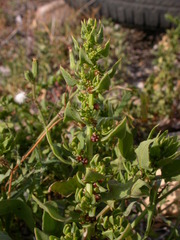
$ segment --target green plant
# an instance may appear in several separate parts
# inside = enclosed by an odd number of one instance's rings
[[[35,218],[37,222],[41,217],[41,213],[38,209],[36,204],[30,200],[32,192],[36,192],[42,201],[47,190],[46,182],[50,183],[61,176],[62,179],[67,176],[67,168],[60,166],[58,160],[52,159],[50,149],[44,141],[43,143],[43,134],[41,134],[43,127],[37,116],[37,108],[33,101],[31,101],[33,98],[31,93],[27,94],[25,102],[21,104],[16,103],[11,96],[5,96],[0,99],[0,180],[1,191],[0,193],[1,223],[0,231],[6,231],[11,236],[13,240],[18,239],[33,239],[32,233],[34,226]],[[59,111],[55,104],[48,102],[43,98],[39,98],[38,101],[45,118],[54,117],[55,115],[53,111]],[[51,130],[52,137],[56,138],[61,130],[61,126],[56,128],[56,132]],[[11,180],[11,199],[7,200],[8,196],[8,184]],[[36,83],[36,88],[39,92],[40,83]],[[30,84],[34,85],[34,82],[28,84],[30,91]],[[24,232],[20,230],[24,228]],[[14,168],[16,171],[12,172]],[[35,144],[39,141],[39,144]]]
[[[178,121],[179,117],[180,110],[179,87],[179,78],[180,74],[179,67],[179,57],[178,55],[180,50],[179,46],[180,32],[180,22],[179,18],[174,18],[170,16],[167,16],[169,20],[174,24],[173,28],[167,30],[160,41],[154,46],[153,53],[155,57],[153,62],[154,68],[152,72],[148,77],[144,85],[144,88],[140,89],[130,85],[129,86],[132,90],[127,97],[128,101],[126,105],[126,113],[130,115],[134,120],[133,124],[135,128],[136,134],[136,141],[139,142],[143,139],[148,136],[148,132],[152,129],[153,126],[158,124],[157,129],[162,130],[168,129],[170,131],[178,131],[179,127]]]
[[[179,78],[180,74],[178,62],[178,56],[180,49],[179,45],[180,33],[180,21],[178,18],[174,18],[168,15],[168,19],[173,23],[175,27],[167,31],[167,33],[159,43],[156,53],[155,67],[156,66],[154,73],[149,76],[145,85],[145,93],[147,96],[147,103],[149,114],[151,118],[160,119],[165,117],[170,119],[174,118],[178,118],[179,106],[178,101],[179,103]]]
[[[62,64],[66,65],[66,59],[68,54],[66,45],[60,37],[55,36],[52,42],[47,33],[42,30],[34,33],[35,41],[33,49],[29,53],[26,50],[26,42],[19,35],[15,36],[15,43],[18,39],[18,48],[13,48],[13,42],[7,44],[3,50],[1,57],[2,62],[6,65],[10,67],[11,72],[10,76],[2,78],[3,92],[3,96],[0,100],[0,166],[0,179],[1,189],[0,199],[2,202],[2,209],[9,202],[5,200],[9,197],[7,190],[10,177],[14,168],[16,169],[12,178],[11,199],[16,200],[24,201],[25,206],[29,206],[33,211],[33,215],[37,222],[41,214],[34,203],[30,200],[32,191],[36,192],[41,200],[43,200],[47,191],[46,184],[54,181],[54,179],[64,179],[68,178],[68,168],[64,166],[59,165],[58,159],[52,158],[49,148],[45,142],[41,140],[39,145],[36,144],[42,136],[43,127],[37,116],[38,111],[31,92],[32,81],[25,81],[22,72],[24,64],[29,68],[30,62],[29,54],[37,54],[40,64],[39,68],[38,81],[36,81],[36,94],[43,116],[46,120],[46,123],[52,118],[62,105],[66,103],[66,92],[63,96],[62,104],[58,98],[65,88],[63,82],[60,87],[58,82],[62,82],[62,78],[59,74],[58,68],[59,64],[59,60],[63,58]],[[22,222],[21,214],[22,208],[18,216],[16,209],[16,205],[12,202],[10,208],[14,214],[10,214],[8,211],[4,211],[1,230],[7,232],[14,239],[24,239],[24,233],[19,231],[19,222],[16,225],[13,220],[18,218]],[[22,104],[17,104],[14,99],[10,94],[14,95],[19,87],[26,90],[26,101]],[[61,142],[60,133],[63,125],[59,125],[55,131],[51,130],[51,136]],[[117,41],[121,41],[119,33],[118,36],[114,36],[114,49],[116,49]],[[53,85],[55,83],[57,95],[55,99],[50,91],[55,89]],[[33,225],[33,220],[30,216],[31,225]],[[35,145],[36,146],[31,155],[30,154]],[[57,54],[59,50],[62,54]],[[63,27],[61,30],[66,31]],[[109,63],[112,65],[114,61]]]
[[[103,43],[103,27],[97,24],[96,20],[89,19],[88,22],[82,22],[81,35],[83,42],[80,46],[73,37],[74,48],[70,53],[70,64],[72,71],[72,76],[61,66],[61,74],[71,89],[70,94],[66,94],[64,101],[64,115],[61,132],[61,138],[54,143],[53,138],[49,132],[37,101],[36,102],[46,134],[47,139],[53,154],[59,160],[61,165],[67,165],[69,170],[69,177],[51,184],[48,191],[58,194],[56,199],[42,203],[34,193],[33,198],[43,211],[42,230],[35,228],[36,240],[55,239],[65,240],[80,239],[86,240],[99,239],[121,240],[126,239],[142,239],[137,225],[147,217],[147,222],[143,240],[147,239],[150,234],[153,220],[157,213],[157,204],[163,200],[169,193],[159,192],[161,180],[170,181],[180,179],[179,171],[180,163],[178,150],[179,142],[176,137],[169,137],[165,132],[154,137],[155,128],[150,133],[148,139],[142,142],[136,147],[133,143],[133,136],[128,125],[129,120],[123,117],[118,105],[112,104],[111,99],[105,99],[105,93],[109,88],[111,79],[114,75],[120,62],[115,63],[113,67],[107,70],[103,63],[103,59],[108,57],[110,42]],[[173,229],[169,239],[179,236],[178,232]],[[149,206],[145,205],[143,199],[149,196]],[[156,171],[161,168],[161,174],[156,177]],[[142,211],[142,204],[146,206]],[[171,192],[180,187],[179,185]]]

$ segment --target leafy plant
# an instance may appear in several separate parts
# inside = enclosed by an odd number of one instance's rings
[[[59,176],[63,179],[67,171],[64,167],[60,166],[58,161],[54,158],[49,161],[50,155],[50,149],[45,142],[42,141],[44,133],[40,134],[43,130],[42,124],[39,121],[36,113],[38,111],[33,101],[31,104],[32,95],[30,92],[26,97],[26,102],[20,104],[16,103],[11,96],[2,97],[0,103],[0,166],[0,187],[1,185],[0,201],[3,211],[0,217],[2,221],[0,231],[5,231],[14,239],[33,239],[32,233],[34,225],[34,218],[38,221],[41,217],[41,213],[37,208],[37,204],[31,201],[31,193],[36,192],[42,200],[47,189],[45,187],[46,181],[50,183]],[[39,103],[44,116],[45,117],[49,118],[50,112],[47,106],[51,106],[52,118],[54,115],[53,110],[58,109],[51,103],[47,103],[42,99]],[[7,200],[8,196],[8,182],[11,186],[11,201]],[[51,131],[53,137],[58,136],[58,131],[61,131],[61,127],[56,128],[57,132]],[[41,147],[37,145],[41,142]],[[20,231],[20,227],[25,231]],[[48,172],[50,168],[52,172]],[[28,233],[28,237],[24,236]],[[29,227],[31,222],[31,228]]]
[[[111,79],[118,68],[120,60],[108,69],[103,64],[103,59],[108,57],[110,46],[109,41],[103,44],[103,26],[97,24],[96,20],[90,19],[86,22],[82,22],[81,37],[83,41],[81,45],[73,38],[74,48],[70,53],[71,75],[62,67],[60,68],[62,76],[71,89],[64,102],[64,115],[61,132],[61,138],[55,142],[49,131],[39,106],[40,117],[45,129],[47,139],[53,154],[59,161],[60,165],[67,165],[69,172],[68,178],[60,181],[56,181],[50,185],[49,191],[59,195],[56,199],[45,202],[40,201],[37,196],[33,195],[33,199],[43,211],[42,230],[35,228],[35,235],[37,240],[52,239],[68,240],[77,239],[91,240],[96,239],[142,239],[137,225],[147,217],[146,229],[143,233],[143,239],[147,239],[150,234],[153,220],[157,213],[157,204],[163,200],[169,193],[163,194],[163,190],[159,192],[161,179],[167,181],[179,180],[179,170],[180,160],[178,150],[180,144],[176,137],[169,137],[166,132],[160,133],[154,138],[154,128],[148,138],[136,147],[133,143],[133,136],[128,125],[129,119],[124,117],[110,99],[105,98],[105,92],[109,90]],[[144,197],[149,197],[149,205],[142,209],[142,205]],[[156,170],[161,169],[161,174],[156,177]],[[172,237],[180,235],[173,230]],[[174,171],[168,172],[170,166]]]
[[[175,118],[179,118],[178,114],[179,110],[179,79],[180,73],[178,63],[178,54],[180,50],[179,46],[180,32],[180,20],[168,16],[168,19],[173,23],[175,27],[167,31],[167,33],[158,44],[158,48],[156,52],[155,66],[155,70],[153,74],[149,76],[145,85],[145,92],[147,99],[147,103],[149,114],[154,118],[160,120],[165,117],[171,120],[171,119]]]

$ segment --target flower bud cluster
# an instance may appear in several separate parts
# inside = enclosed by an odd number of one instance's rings
[[[77,156],[76,159],[78,162],[81,162],[85,165],[89,164],[88,163],[88,159],[86,158],[81,157],[83,156]]]
[[[99,140],[99,136],[95,133],[93,133],[91,137],[91,141],[94,142],[98,142]]]

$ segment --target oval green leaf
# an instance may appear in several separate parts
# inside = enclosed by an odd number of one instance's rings
[[[135,151],[140,168],[147,169],[149,169],[150,165],[149,150],[149,148],[150,144],[155,140],[153,139],[148,139],[148,140],[141,142],[137,149]]]
[[[123,139],[126,135],[126,118],[124,118],[120,123],[120,124],[116,126],[116,128],[111,131],[109,131],[111,132],[100,140],[102,141],[106,141],[114,137],[119,137],[117,138]]]
[[[102,90],[106,90],[109,89],[110,83],[110,78],[107,72],[101,79],[97,86],[93,89],[93,92],[97,91],[98,89],[98,91]]]
[[[64,121],[75,120],[77,122],[84,123],[79,114],[77,110],[72,106],[70,102],[68,102],[68,103],[65,110],[64,115]]]
[[[37,240],[49,240],[49,236],[37,228],[35,228],[34,231],[36,239]]]
[[[26,203],[20,200],[16,199],[7,199],[9,200],[4,200],[0,201],[0,216],[8,215],[10,214],[14,214],[20,219],[24,220],[24,221],[31,231],[33,232],[34,226],[34,221],[31,209]]]
[[[90,60],[86,52],[81,48],[80,47],[79,54],[80,64],[81,64],[85,63],[89,65],[93,65],[92,61]]]
[[[109,40],[105,45],[105,46],[102,50],[101,49],[98,53],[104,57],[107,57],[109,54],[110,44]]]
[[[116,72],[120,63],[121,63],[122,59],[119,59],[108,72],[110,78],[112,78]]]
[[[38,204],[40,208],[41,208],[45,211],[54,219],[61,222],[67,222],[71,220],[71,218],[66,218],[62,216],[62,208],[63,210],[64,206],[60,205],[60,203],[53,201],[49,201],[45,203],[44,204],[40,201],[33,195],[32,196],[33,200]]]
[[[60,67],[60,70],[64,79],[69,86],[75,86],[77,83],[77,81],[73,78],[71,76],[63,67]]]
[[[86,173],[84,179],[85,182],[90,182],[88,183],[92,182],[93,183],[99,181],[97,180],[105,179],[105,176],[99,173],[93,169],[91,168],[86,168]]]
[[[59,181],[54,183],[49,187],[49,191],[52,191],[60,194],[67,197],[68,196],[69,196],[74,193],[75,193],[75,192],[77,188],[81,188],[84,186],[82,185],[81,185],[78,179],[77,175],[73,176],[75,177],[70,178],[65,181]]]

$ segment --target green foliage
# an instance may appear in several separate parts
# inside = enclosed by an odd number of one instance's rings
[[[175,28],[168,30],[166,35],[162,39],[159,43],[157,51],[155,53],[156,59],[154,63],[156,70],[153,74],[149,76],[145,85],[145,92],[147,96],[149,108],[148,106],[149,114],[156,116],[159,116],[159,118],[165,117],[165,116],[169,118],[178,117],[179,106],[178,101],[179,103],[179,80],[180,72],[178,64],[178,55],[180,51],[180,46],[179,42],[180,36],[180,20],[174,19]],[[176,115],[173,113],[177,113],[177,117]]]
[[[58,182],[56,182],[51,185],[49,190],[55,192],[56,192],[64,196],[68,196],[75,192],[77,188],[81,188],[82,185],[81,184],[78,180],[78,178],[76,174],[73,178],[70,178],[64,181]]]
[[[133,146],[133,136],[128,125],[128,119],[124,118],[122,114],[118,112],[119,106],[113,104],[110,99],[106,99],[104,93],[110,86],[110,81],[118,67],[119,61],[109,70],[99,64],[100,60],[108,56],[109,48],[109,41],[104,44],[102,40],[103,32],[102,26],[97,24],[96,20],[89,19],[87,22],[82,22],[81,36],[83,40],[80,48],[77,41],[73,38],[75,47],[71,52],[71,66],[76,66],[72,72],[72,76],[61,67],[61,72],[63,77],[68,85],[73,88],[64,112],[64,123],[71,127],[70,133],[66,128],[62,131],[66,138],[64,138],[64,148],[66,145],[66,158],[71,160],[72,169],[70,177],[62,181],[56,181],[50,186],[49,190],[59,194],[64,197],[64,213],[59,213],[54,200],[43,204],[35,197],[33,197],[40,207],[56,221],[61,221],[65,218],[67,223],[64,227],[62,232],[55,236],[61,240],[70,239],[130,239],[134,234],[132,230],[147,214],[147,227],[145,233],[145,238],[149,235],[153,217],[155,213],[155,208],[158,202],[156,172],[157,168],[162,170],[161,180],[165,175],[164,169],[169,163],[169,161],[178,162],[178,152],[179,143],[176,137],[168,137],[166,132],[158,135],[152,139],[153,131],[148,139],[142,142],[136,147]],[[129,219],[124,216],[128,216],[134,207],[141,202],[142,197],[147,197],[148,195],[152,200],[147,208],[145,213],[142,211],[138,220],[133,222],[131,216]],[[124,204],[128,198],[129,206],[124,214]],[[58,158],[62,155],[62,151],[54,153],[54,155]],[[52,138],[49,142],[52,150]],[[164,179],[171,179],[171,174]],[[39,235],[43,234],[38,230]],[[136,202],[132,201],[136,197]],[[48,232],[44,229],[45,234]]]
[[[41,231],[37,228],[35,228],[35,236],[37,240],[49,240],[49,236]]]
[[[129,93],[131,94],[125,108],[126,112],[134,118],[134,126],[136,127],[137,135],[139,139],[136,139],[138,142],[143,140],[147,136],[149,131],[151,130],[153,126],[159,124],[159,129],[168,129],[171,131],[176,131],[179,129],[180,105],[179,90],[180,92],[179,83],[179,78],[180,74],[179,61],[180,43],[179,45],[180,37],[180,22],[179,18],[174,18],[168,15],[168,20],[173,23],[173,28],[167,30],[163,35],[161,40],[155,44],[153,49],[151,50],[154,56],[154,58],[152,63],[153,67],[151,74],[147,78],[142,89],[136,88],[130,84],[129,86],[133,90]]]
[[[45,211],[54,219],[61,222],[65,222],[70,220],[71,219],[62,217],[63,207],[64,209],[64,203],[60,201],[55,201],[57,202],[53,201],[47,202],[44,204],[39,201],[35,196],[32,196],[35,201],[36,201],[39,206],[40,207]]]
[[[148,138],[137,145],[134,144],[134,137],[130,127],[131,119],[122,113],[131,96],[129,92],[124,94],[121,103],[114,102],[113,98],[107,96],[113,79],[121,61],[119,60],[111,67],[107,67],[110,50],[110,40],[104,41],[103,26],[95,20],[90,19],[82,22],[80,43],[73,37],[74,48],[70,50],[70,73],[60,66],[59,79],[64,79],[67,85],[68,92],[59,106],[53,110],[53,119],[48,125],[46,119],[49,114],[47,107],[36,98],[40,90],[38,84],[41,75],[36,59],[33,60],[31,71],[25,73],[26,80],[32,87],[32,96],[34,108],[38,114],[39,124],[35,113],[32,117],[28,108],[22,105],[23,112],[14,104],[12,99],[4,98],[2,102],[2,121],[0,127],[0,148],[1,160],[0,179],[2,184],[10,176],[12,168],[19,163],[17,179],[12,182],[13,191],[9,197],[5,188],[0,195],[0,218],[1,222],[0,233],[8,239],[7,233],[14,238],[10,226],[15,218],[22,221],[32,230],[35,218],[37,224],[34,230],[36,240],[73,240],[80,240],[107,239],[114,240],[142,239],[146,239],[150,236],[153,219],[156,214],[157,206],[168,194],[160,190],[160,181],[165,179],[167,186],[171,180],[179,180],[179,155],[178,150],[180,143],[176,137],[169,137],[167,132],[161,133],[154,137],[154,128]],[[18,141],[19,134],[24,132],[25,136],[34,132],[38,133],[42,138],[41,130],[45,136],[48,142],[42,142],[23,166],[20,163],[20,158],[15,155],[14,151],[15,147],[19,150],[27,140],[22,138]],[[146,230],[141,233],[139,229],[140,222],[146,222]],[[142,203],[147,196],[150,201],[143,211]],[[14,130],[14,126],[20,126],[19,132]],[[14,116],[11,111],[15,107],[17,112]],[[57,124],[56,131],[49,130]],[[29,130],[24,130],[23,125],[29,126]],[[31,144],[38,136],[34,134]],[[156,176],[157,170],[161,170],[161,174]],[[60,114],[55,115],[54,111],[58,113],[61,106]],[[19,119],[15,122],[13,117]],[[24,239],[21,235],[18,239]],[[7,113],[11,117],[7,118]]]
[[[16,199],[11,199],[7,200],[4,200],[0,202],[0,216],[9,215],[14,213],[18,217],[24,220],[29,228],[29,229],[33,231],[34,226],[34,222],[31,210],[23,201]]]

